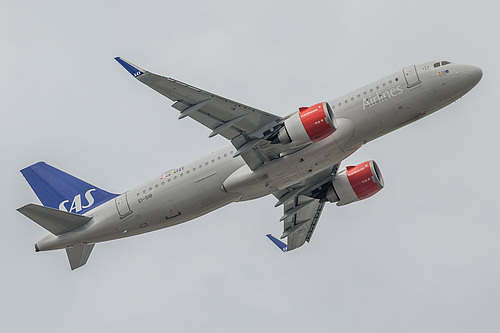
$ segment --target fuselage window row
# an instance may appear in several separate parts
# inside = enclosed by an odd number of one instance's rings
[[[379,90],[380,90],[380,84],[375,87],[376,88],[372,88],[368,91],[371,93],[373,93],[374,89]],[[349,100],[349,99],[345,99],[347,100],[344,100],[344,104],[348,104]],[[361,98],[361,94],[360,93],[356,95],[358,99]],[[354,101],[355,97],[353,96],[349,98],[352,101]],[[342,106],[342,102],[339,102],[337,106],[340,107]],[[391,79],[387,82],[390,84],[394,83],[393,82]],[[384,81],[382,84],[383,88],[384,87],[387,85]],[[335,105],[331,105],[332,109],[335,109],[336,106]],[[366,96],[367,95],[367,91],[364,91],[363,94],[364,95]],[[398,81],[398,79],[397,77],[393,80]],[[232,155],[232,152],[231,153]]]
[[[217,161],[221,161],[223,157],[219,156],[218,155]],[[161,186],[165,186],[166,185],[165,181],[161,181]],[[212,158],[211,162],[213,165],[216,161],[216,160]],[[170,179],[167,179],[167,183],[170,183],[172,180],[172,178],[168,178]],[[194,166],[192,170],[194,172],[198,170]],[[186,170],[186,175],[190,174],[190,170]],[[155,184],[155,189],[159,188],[159,184]],[[203,165],[200,164],[198,168],[198,169],[202,169]],[[148,191],[152,192],[153,188],[151,186]],[[228,154],[224,154],[224,158],[228,158]],[[205,166],[209,165],[209,161],[205,162]],[[147,190],[143,190],[143,194],[147,194]],[[182,173],[178,176],[182,177],[184,176],[184,173]],[[137,197],[139,197],[141,192],[137,192]],[[177,180],[177,176],[174,176],[173,180]],[[230,153],[232,156],[234,153],[232,150]]]

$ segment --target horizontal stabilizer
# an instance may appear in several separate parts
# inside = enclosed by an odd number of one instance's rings
[[[17,209],[21,213],[35,222],[53,234],[57,236],[81,227],[91,220],[92,217],[70,213],[55,209],[34,204],[29,204]]]
[[[277,239],[273,236],[271,234],[267,234],[269,235],[266,235],[270,240],[284,252],[287,252],[287,244]]]
[[[93,249],[94,244],[85,244],[82,245],[71,247],[66,248],[66,251],[71,268],[71,270],[75,270],[75,269],[85,265]]]

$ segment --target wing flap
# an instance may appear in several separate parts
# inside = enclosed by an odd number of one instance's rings
[[[294,203],[289,205],[285,205],[285,208],[290,208],[286,206],[296,207],[306,203],[306,206],[293,215],[285,219],[284,228],[284,234],[288,232],[287,241],[287,250],[289,251],[301,247],[306,241],[309,242],[316,227],[324,205],[318,198],[311,202],[309,197],[299,196]]]
[[[303,182],[295,184],[293,187],[278,191],[272,194],[279,200],[275,206],[283,205],[284,214],[280,220],[284,221],[282,239],[287,238],[287,252],[300,247],[305,243],[310,241],[315,230],[325,204],[322,199],[329,183],[336,174],[340,164],[336,164],[330,170],[326,170],[318,174]]]

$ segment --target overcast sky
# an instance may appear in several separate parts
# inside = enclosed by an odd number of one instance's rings
[[[1,177],[0,207],[3,215],[1,226],[0,332],[139,332],[161,330],[171,332],[498,332],[500,325],[500,228],[498,216],[499,161],[498,152],[500,113],[498,109],[499,45],[499,3],[492,1],[246,1],[5,1],[0,1],[2,119],[0,123]],[[39,202],[18,170],[42,160],[111,192],[120,193],[158,176],[167,169],[178,167],[229,144],[223,137],[208,139],[209,130],[189,119],[179,121],[170,101],[132,78],[113,58],[118,55],[142,67],[278,115],[342,95],[405,66],[432,60],[445,60],[476,65],[484,70],[482,82],[462,99],[431,116],[366,145],[342,165],[376,159],[385,178],[386,188],[371,199],[343,207],[327,205],[310,244],[284,255],[264,235],[282,233],[281,212],[272,197],[230,205],[189,223],[136,237],[96,245],[87,265],[71,273],[64,250],[35,253],[32,245],[47,232],[14,210],[28,202]]]

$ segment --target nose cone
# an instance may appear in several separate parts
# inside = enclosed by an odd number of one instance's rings
[[[462,95],[466,93],[476,86],[481,79],[483,74],[481,69],[478,67],[470,65],[456,65],[455,70],[457,76],[454,80],[457,89]]]
[[[465,77],[467,77],[468,80],[471,86],[471,88],[475,86],[481,80],[483,73],[481,69],[481,68],[474,66],[470,65],[466,65],[465,67],[464,65],[463,73]]]

